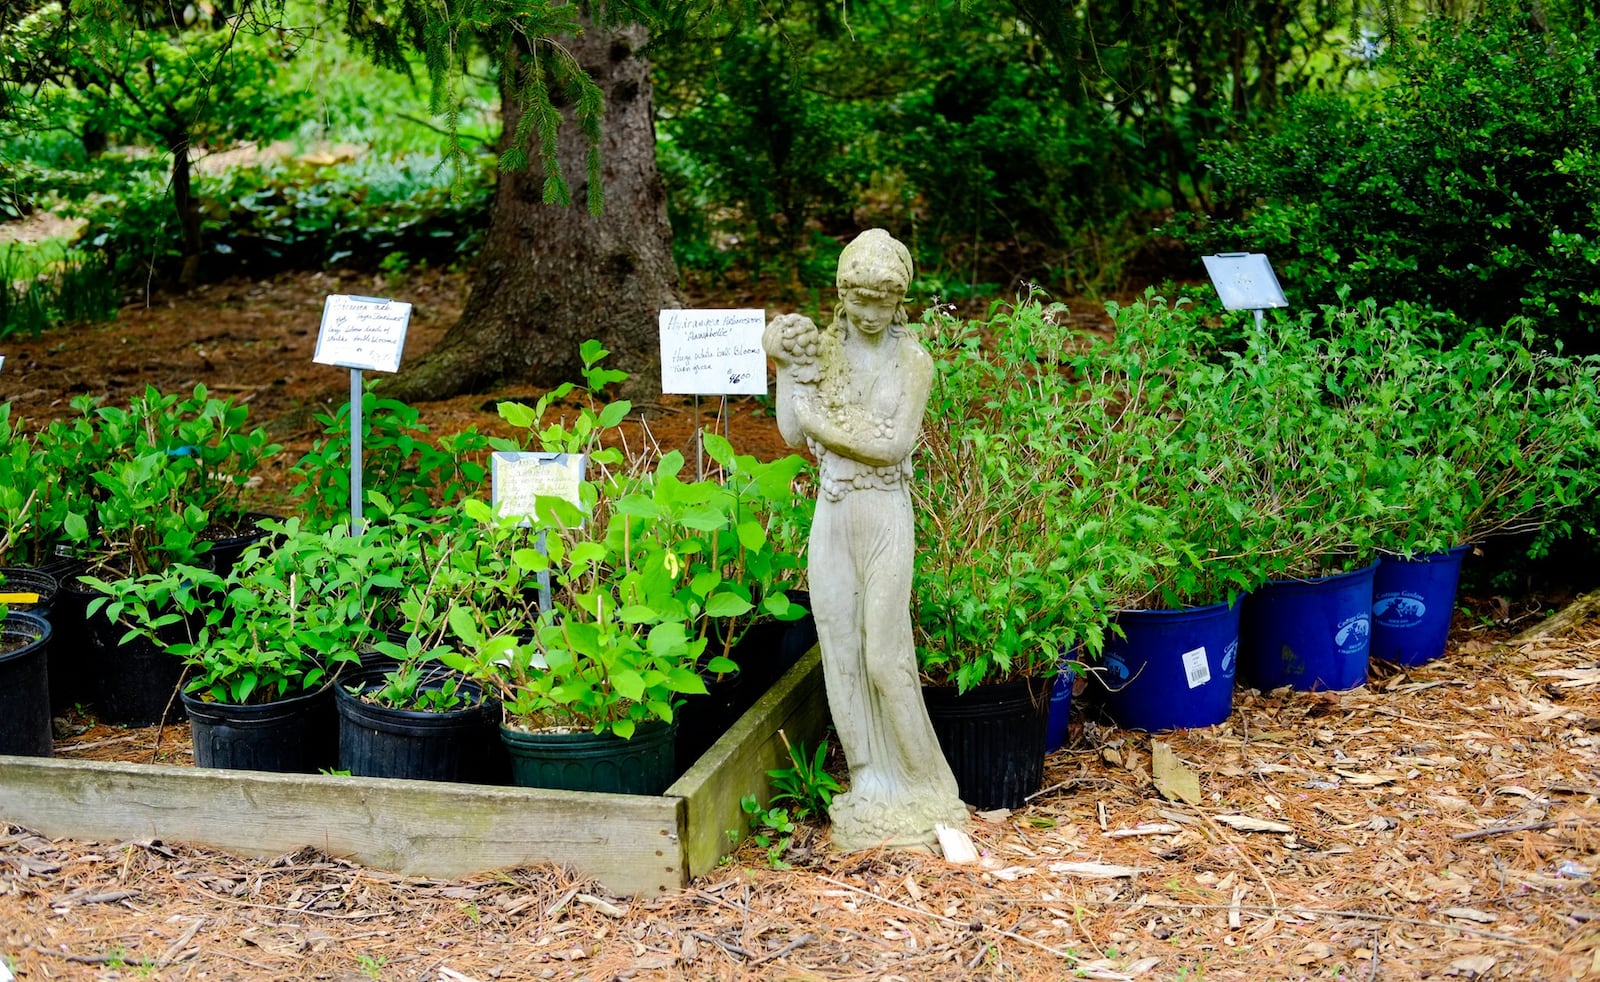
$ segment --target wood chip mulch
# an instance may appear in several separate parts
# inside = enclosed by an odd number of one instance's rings
[[[1154,737],[1082,724],[1068,748],[1049,757],[1044,789],[1022,810],[974,816],[979,863],[959,866],[925,854],[829,854],[825,829],[803,825],[779,870],[752,844],[682,894],[654,899],[616,898],[565,870],[529,867],[446,882],[365,869],[308,849],[263,862],[173,843],[52,841],[0,822],[0,964],[25,979],[332,979],[336,980],[647,979],[1576,979],[1600,976],[1600,753],[1600,621],[1591,617],[1569,634],[1497,645],[1458,630],[1447,658],[1420,668],[1384,671],[1369,687],[1341,694],[1239,693],[1235,715],[1222,727]],[[158,751],[167,760],[185,758],[182,736],[169,728]],[[62,744],[63,756],[110,737],[90,730]]]

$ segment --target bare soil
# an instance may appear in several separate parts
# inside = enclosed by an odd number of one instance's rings
[[[695,979],[1568,979],[1600,977],[1600,753],[1600,624],[1591,617],[1566,635],[1508,642],[1511,631],[1537,622],[1540,607],[1476,598],[1457,619],[1447,657],[1417,669],[1379,667],[1368,687],[1339,694],[1239,693],[1233,718],[1215,728],[1150,737],[1075,720],[1068,746],[1049,757],[1044,788],[1021,810],[972,816],[980,861],[958,866],[929,855],[829,852],[826,825],[802,823],[791,846],[770,854],[748,841],[732,860],[679,895],[651,900],[612,897],[574,873],[548,867],[498,871],[450,882],[387,874],[305,849],[267,862],[177,843],[53,841],[0,821],[0,958],[19,979],[332,979],[336,980]],[[0,388],[30,420],[65,415],[79,392],[121,400],[148,382],[168,391],[197,383],[250,402],[254,420],[296,420],[260,494],[288,505],[283,472],[316,431],[303,412],[346,398],[346,374],[310,362],[323,295],[338,292],[393,294],[416,302],[408,358],[435,341],[460,310],[460,278],[434,273],[399,286],[330,275],[211,286],[188,297],[125,311],[116,324],[0,344],[8,359]],[[186,733],[112,729],[78,717],[68,721],[57,754],[189,765]],[[434,430],[494,425],[494,400],[535,394],[510,390],[421,407]],[[780,450],[771,422],[752,401],[735,405],[734,437],[752,452]],[[1199,784],[1193,801],[1157,789],[1153,755],[1170,750]],[[664,399],[651,422],[659,440],[688,442],[691,409]]]

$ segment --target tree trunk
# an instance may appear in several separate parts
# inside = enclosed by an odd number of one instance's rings
[[[545,387],[580,379],[579,343],[595,337],[614,353],[606,364],[630,372],[636,385],[659,384],[658,310],[680,305],[664,191],[656,166],[649,61],[638,53],[648,37],[640,25],[607,28],[592,24],[567,46],[606,96],[601,143],[604,209],[599,218],[586,211],[588,145],[569,108],[564,106],[558,153],[562,173],[572,187],[572,206],[543,204],[543,169],[532,153],[528,169],[499,173],[488,235],[473,272],[469,297],[461,318],[431,352],[382,385],[384,395],[411,401],[438,399],[485,388],[502,379]],[[514,134],[522,109],[509,82],[516,67],[508,62],[502,81],[503,149]]]
[[[169,139],[173,156],[172,183],[175,209],[179,220],[182,249],[182,261],[177,284],[185,291],[193,287],[197,280],[201,262],[202,228],[199,204],[193,196],[189,138],[186,131]]]

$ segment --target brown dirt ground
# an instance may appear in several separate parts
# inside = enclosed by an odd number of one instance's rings
[[[617,979],[1049,979],[1568,979],[1600,976],[1600,754],[1600,624],[1591,619],[1569,636],[1502,645],[1508,622],[1530,623],[1536,609],[1483,600],[1458,619],[1447,658],[1419,669],[1379,671],[1370,686],[1344,694],[1239,694],[1235,715],[1221,727],[1154,737],[1075,722],[1069,746],[1048,758],[1045,788],[1018,812],[974,816],[980,863],[961,866],[923,855],[829,853],[826,827],[803,825],[783,871],[753,844],[681,895],[652,900],[610,897],[569,871],[532,867],[443,882],[365,869],[308,849],[265,862],[175,843],[52,841],[0,822],[0,954],[20,980],[61,979]],[[122,400],[149,381],[168,391],[197,382],[249,402],[258,422],[346,396],[344,373],[310,362],[324,293],[391,293],[416,302],[408,358],[436,340],[460,308],[460,278],[432,274],[397,287],[350,277],[305,276],[218,285],[155,307],[128,309],[115,325],[0,344],[8,357],[0,388],[30,420],[68,414],[71,395],[87,391]],[[59,755],[189,762],[185,735],[93,727],[59,743]],[[435,431],[492,423],[495,399],[532,393],[511,390],[422,407]],[[1199,804],[1165,800],[1154,787],[1151,762],[1158,741],[1199,778]],[[771,423],[753,402],[736,407],[735,442],[777,449]],[[688,440],[690,411],[665,400],[652,425],[663,444]],[[260,493],[281,503],[288,458],[278,462]],[[314,434],[303,426],[287,438],[290,459]]]

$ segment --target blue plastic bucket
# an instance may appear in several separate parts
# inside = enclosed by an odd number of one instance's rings
[[[1443,655],[1448,637],[1463,558],[1470,547],[1463,545],[1443,552],[1406,559],[1385,556],[1380,558],[1374,582],[1372,641],[1372,657],[1406,666],[1420,665]]]
[[[1288,685],[1299,691],[1350,689],[1365,684],[1370,653],[1373,583],[1377,562],[1356,571],[1308,580],[1279,580],[1270,582],[1246,597],[1241,626],[1241,673],[1248,684],[1264,691]]]
[[[1231,712],[1240,633],[1241,603],[1237,601],[1192,608],[1122,611],[1115,615],[1124,637],[1108,632],[1103,656],[1104,704],[1107,714],[1119,727],[1154,732],[1210,726],[1226,720]]]
[[[1064,745],[1070,716],[1073,685],[1076,677],[1064,661],[1053,683],[1046,727],[1045,752],[1049,753],[1059,749]]]

